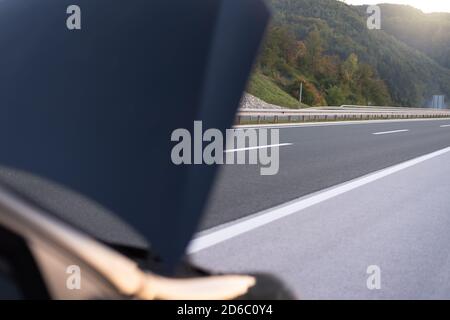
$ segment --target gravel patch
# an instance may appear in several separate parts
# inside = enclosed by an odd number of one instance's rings
[[[246,93],[245,93],[241,101],[240,108],[241,109],[288,109],[279,106],[267,103],[260,99],[250,94]]]

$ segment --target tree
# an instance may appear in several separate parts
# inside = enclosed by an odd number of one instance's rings
[[[310,71],[313,73],[319,69],[319,64],[322,58],[323,50],[323,42],[321,38],[320,32],[316,29],[315,29],[309,33],[305,41],[306,51],[306,61]]]
[[[341,73],[343,81],[349,84],[353,84],[352,83],[358,70],[358,57],[355,53],[351,53],[341,66]]]
[[[344,93],[340,87],[336,86],[332,86],[332,87],[328,89],[326,93],[327,93],[326,98],[329,105],[338,106],[342,105],[346,103],[346,97]]]

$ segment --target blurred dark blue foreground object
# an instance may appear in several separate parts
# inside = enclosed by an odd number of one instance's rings
[[[170,267],[178,261],[195,230],[217,168],[205,166],[174,166],[170,158],[172,131],[177,128],[192,128],[194,120],[203,120],[203,128],[213,127],[223,130],[230,126],[243,91],[268,18],[268,11],[260,0],[38,0],[2,0],[0,6],[0,165],[16,168],[53,180],[87,196],[113,211],[141,232]],[[66,8],[74,4],[81,8],[81,30],[68,30],[66,26]]]

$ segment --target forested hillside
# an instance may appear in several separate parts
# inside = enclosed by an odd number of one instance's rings
[[[382,27],[384,31],[394,36],[408,45],[423,52],[443,66],[450,69],[450,13],[439,13],[425,14],[421,11],[410,6],[383,4],[380,5],[382,13]],[[361,6],[362,12],[366,12],[366,6]]]
[[[439,50],[421,51],[419,47],[401,40],[400,31],[397,39],[391,27],[381,30],[369,30],[366,26],[365,8],[350,6],[335,0],[270,0],[275,16],[270,27],[248,90],[268,102],[291,107],[300,107],[297,102],[300,84],[303,83],[303,102],[308,105],[331,105],[352,104],[375,105],[392,105],[418,107],[425,106],[433,94],[445,94],[450,97],[450,72],[444,58],[438,59],[443,53]],[[395,24],[394,19],[386,16],[386,26]],[[269,88],[275,88],[281,90],[274,96]],[[446,29],[446,24],[442,22],[442,28]],[[278,98],[284,94],[283,99]]]

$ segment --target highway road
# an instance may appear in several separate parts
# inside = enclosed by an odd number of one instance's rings
[[[280,128],[280,142],[289,144],[280,148],[280,172],[274,176],[260,176],[258,166],[231,165],[223,167],[213,191],[199,235],[190,246],[191,259],[198,264],[218,271],[231,272],[257,271],[274,273],[287,282],[300,298],[312,299],[450,298],[450,193],[450,120],[420,120],[308,125]],[[366,285],[368,266],[379,266],[381,274],[381,289],[369,290]]]

